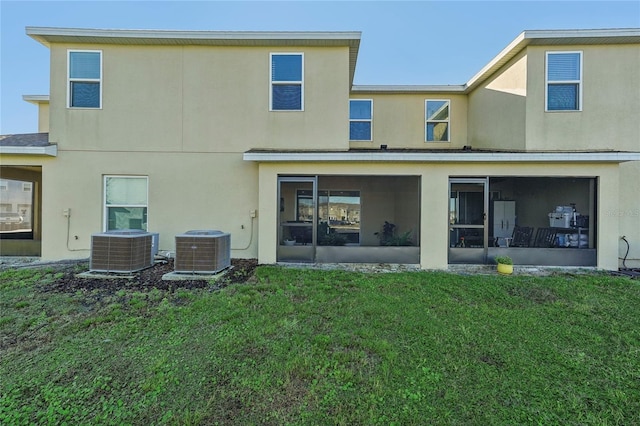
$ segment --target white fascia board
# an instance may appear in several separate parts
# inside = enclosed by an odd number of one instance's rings
[[[113,40],[126,40],[130,41],[139,39],[154,40],[229,41],[274,41],[278,40],[285,41],[305,40],[328,41],[343,41],[348,44],[361,40],[361,32],[355,31],[235,31],[160,30],[130,29],[99,29],[77,28],[39,27],[28,26],[25,30],[27,35],[47,46],[51,41],[62,37],[67,38]]]
[[[505,63],[518,52],[528,43],[527,41],[526,32],[522,32],[508,45],[500,52],[465,84],[465,88],[471,88],[481,81],[488,77],[495,70]]]
[[[53,144],[54,145],[40,146],[0,146],[0,154],[5,155],[9,154],[20,155],[41,155],[57,157],[57,145]]]
[[[591,38],[614,37],[640,37],[640,28],[612,28],[608,29],[577,29],[555,30],[526,30],[523,33],[527,39],[551,39],[574,38]]]
[[[49,103],[50,99],[50,95],[23,95],[22,97],[24,101],[35,104],[45,103]]]
[[[351,91],[353,94],[362,93],[464,93],[465,89],[465,85],[354,85]]]
[[[463,153],[424,153],[376,152],[324,152],[304,153],[282,152],[246,152],[243,156],[244,161],[271,162],[493,162],[497,163],[514,162],[560,162],[564,163],[591,162],[602,163],[606,162],[617,163],[629,161],[640,161],[640,153],[621,152],[559,153],[542,152],[538,153],[475,153],[471,152]]]

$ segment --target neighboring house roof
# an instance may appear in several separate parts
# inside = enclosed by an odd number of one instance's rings
[[[15,154],[40,155],[57,156],[57,145],[49,143],[49,133],[31,133],[29,134],[22,134],[0,135],[0,154]]]
[[[629,29],[593,29],[571,30],[532,30],[524,31],[517,37],[484,67],[466,83],[461,85],[414,85],[354,85],[351,93],[449,93],[453,92],[468,93],[478,86],[528,46],[543,45],[587,45],[610,44],[625,44],[640,43],[640,29],[636,28]]]
[[[315,162],[319,161],[348,162],[360,161],[371,162],[381,161],[388,162],[556,162],[569,163],[582,162],[619,163],[629,161],[640,161],[640,152],[601,151],[581,152],[567,151],[563,152],[537,151],[528,152],[517,151],[478,150],[466,147],[462,149],[431,150],[403,149],[389,149],[373,150],[351,149],[347,151],[305,151],[283,150],[262,150],[256,149],[245,152],[242,158],[246,161],[269,162]]]
[[[22,97],[24,101],[37,105],[43,103],[49,103],[50,99],[49,95],[23,95]]]
[[[309,31],[299,32],[215,31],[147,30],[101,29],[59,28],[45,27],[26,27],[26,34],[47,47],[52,43],[128,44],[135,45],[198,45],[221,46],[349,46],[350,84],[352,84],[361,36],[361,32],[313,32]]]

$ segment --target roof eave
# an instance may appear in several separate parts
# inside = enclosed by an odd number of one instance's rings
[[[240,43],[247,43],[266,42],[270,43],[299,41],[340,44],[345,45],[359,44],[362,32],[354,31],[220,31],[166,30],[120,29],[94,29],[72,28],[42,27],[29,27],[25,29],[27,35],[47,46],[54,42],[60,42],[60,40],[74,40],[78,42],[127,43],[143,42],[148,43],[154,41],[159,44],[166,42],[179,40],[185,43],[203,42],[214,44],[218,43],[223,44],[231,42]]]
[[[19,155],[48,156],[57,157],[57,145],[55,144],[44,146],[0,146],[0,154],[5,155]]]
[[[200,31],[121,29],[93,29],[71,28],[41,27],[26,27],[26,34],[46,47],[50,47],[51,43],[84,43],[107,44],[193,45],[246,46],[341,46],[349,48],[349,60],[350,86],[353,82],[361,36],[361,31],[277,31],[273,32],[263,31]]]
[[[464,85],[467,93],[471,91],[487,79],[495,72],[518,54],[529,45],[560,44],[574,44],[611,43],[640,43],[640,28],[626,28],[621,29],[588,29],[566,30],[530,30],[524,31],[519,35]]]
[[[386,152],[375,151],[367,152],[261,152],[249,151],[244,153],[243,157],[244,161],[269,162],[461,162],[496,163],[517,162],[534,163],[538,162],[553,163],[618,163],[630,161],[640,161],[640,152],[538,152],[448,152],[438,153],[430,152],[426,153]]]
[[[50,96],[48,95],[23,95],[22,97],[24,101],[37,105],[43,103],[49,103],[50,101]]]
[[[465,92],[465,85],[354,85],[351,90],[352,94],[391,94],[414,93],[459,93],[461,94]]]

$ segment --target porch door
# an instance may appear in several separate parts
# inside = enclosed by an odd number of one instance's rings
[[[485,264],[487,259],[488,239],[487,217],[488,207],[488,178],[450,178],[449,183],[450,200],[449,205],[449,263],[460,263]]]
[[[315,262],[317,235],[317,177],[288,177],[280,176],[278,180],[278,196],[279,202],[278,225],[278,244],[276,254],[277,261],[288,262]]]

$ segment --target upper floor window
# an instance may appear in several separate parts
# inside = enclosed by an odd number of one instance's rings
[[[450,100],[425,100],[426,124],[426,142],[449,142],[450,140],[449,128],[450,116]]]
[[[350,140],[355,141],[372,141],[372,106],[373,102],[372,100],[358,99],[353,99],[349,101],[350,135]]]
[[[581,111],[582,62],[582,52],[547,52],[546,57],[546,111]]]
[[[303,79],[304,72],[303,57],[303,53],[271,53],[271,82],[270,103],[272,111],[303,111],[304,96]]]
[[[70,50],[68,53],[68,106],[74,108],[101,108],[102,51],[88,51]]]
[[[146,176],[105,176],[104,185],[105,229],[107,231],[113,230],[134,229],[147,230],[148,179]]]

